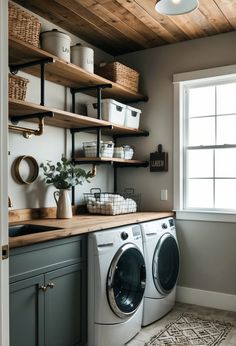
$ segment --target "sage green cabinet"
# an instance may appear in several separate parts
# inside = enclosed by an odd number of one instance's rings
[[[43,321],[44,317],[44,292],[39,291],[39,287],[44,284],[44,276],[40,275],[32,278],[27,279],[14,283],[10,284],[10,346],[44,346],[44,325]]]
[[[86,345],[87,298],[86,295],[87,290],[86,257],[86,238],[82,237],[75,237],[68,239],[51,241],[46,243],[14,249],[10,253],[10,346],[81,346]]]

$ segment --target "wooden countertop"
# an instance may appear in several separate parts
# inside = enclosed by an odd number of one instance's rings
[[[131,214],[125,214],[113,216],[99,215],[92,215],[86,214],[76,215],[71,219],[62,219],[50,218],[29,220],[27,221],[11,222],[10,225],[25,224],[30,224],[57,227],[57,230],[41,232],[17,237],[9,237],[9,244],[10,248],[13,248],[38,243],[55,239],[58,239],[91,232],[104,230],[125,225],[134,224],[167,217],[173,216],[174,212],[138,212]]]

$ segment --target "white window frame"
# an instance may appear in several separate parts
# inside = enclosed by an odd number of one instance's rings
[[[184,156],[183,140],[184,136],[183,121],[184,99],[183,94],[184,90],[184,86],[199,82],[216,82],[229,80],[236,77],[236,65],[229,65],[220,67],[196,71],[177,74],[173,75],[174,91],[174,142],[173,155],[174,159],[173,164],[174,169],[173,172],[174,196],[174,211],[175,209],[177,219],[190,220],[212,221],[223,222],[236,222],[236,213],[228,211],[220,211],[214,210],[210,211],[202,210],[196,210],[184,209],[183,202],[183,173]]]

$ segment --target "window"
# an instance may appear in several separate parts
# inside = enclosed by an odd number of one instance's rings
[[[208,219],[206,213],[215,214],[236,214],[236,74],[229,74],[231,75],[208,78],[181,80],[175,84],[175,119],[174,123],[175,129],[175,177],[174,181],[175,189],[175,209],[182,212],[205,213],[204,219]],[[183,74],[186,78],[191,74]],[[224,217],[221,221],[225,221]]]

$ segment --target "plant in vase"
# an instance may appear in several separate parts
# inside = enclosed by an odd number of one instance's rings
[[[44,175],[46,179],[46,184],[51,184],[56,187],[59,191],[54,191],[54,198],[56,202],[57,206],[57,218],[72,218],[72,213],[71,202],[69,197],[68,190],[73,186],[82,185],[84,181],[90,182],[88,178],[92,178],[92,175],[90,171],[88,172],[80,168],[75,166],[72,161],[68,160],[62,155],[61,161],[54,164],[48,160],[46,164],[41,164],[40,166],[43,170]]]

